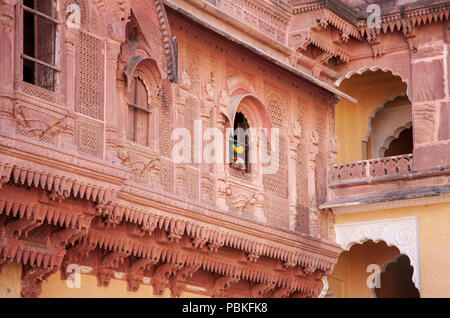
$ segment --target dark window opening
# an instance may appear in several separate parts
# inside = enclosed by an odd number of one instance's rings
[[[53,91],[55,88],[56,72],[59,71],[56,65],[56,43],[57,33],[56,4],[54,0],[23,0],[23,49],[22,53],[23,65],[23,81]]]
[[[403,130],[400,134],[398,138],[393,140],[390,144],[388,149],[385,152],[384,156],[386,157],[402,155],[407,154],[411,154],[413,151],[413,135],[412,126],[411,128]]]
[[[149,120],[149,116],[150,112],[149,108],[148,93],[143,81],[138,77],[134,77],[131,84],[131,96],[130,101],[128,105],[128,131],[127,136],[128,140],[133,142],[144,146],[148,146]]]
[[[242,113],[237,113],[235,117],[234,126],[234,134],[230,141],[230,166],[235,169],[236,169],[250,173],[250,149],[249,142],[250,138],[248,121]]]
[[[380,276],[380,288],[375,288],[375,294],[377,298],[420,298],[420,294],[412,280],[414,269],[411,265],[409,258],[405,255],[400,255],[396,260],[388,264]]]

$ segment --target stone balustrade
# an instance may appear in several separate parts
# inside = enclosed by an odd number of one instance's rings
[[[413,155],[411,154],[397,156],[380,158],[379,158],[354,162],[334,165],[331,172],[331,178],[332,182],[340,182],[345,181],[367,179],[399,175],[406,173],[412,170],[412,163]]]

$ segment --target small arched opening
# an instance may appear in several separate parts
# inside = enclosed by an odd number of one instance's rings
[[[341,254],[332,274],[327,278],[328,286],[327,297],[347,298],[402,297],[421,297],[412,280],[413,270],[408,257],[400,252],[398,248],[394,246],[388,246],[384,241],[376,242],[369,240],[361,244],[355,244],[347,251],[345,251]]]
[[[380,275],[380,281],[379,288],[374,288],[373,293],[374,297],[381,298],[419,298],[420,294],[412,281],[412,277],[414,269],[411,265],[409,257],[402,254],[397,256],[394,260],[384,265],[383,270]]]
[[[401,127],[410,128],[412,121],[411,103],[407,95],[407,83],[399,76],[388,70],[382,70],[374,68],[355,73],[339,81],[340,89],[347,94],[356,98],[358,103],[354,104],[342,99],[336,106],[336,126],[339,144],[339,152],[337,158],[337,163],[356,161],[384,157],[384,153],[389,146],[384,143],[390,137],[392,141],[400,136],[394,134]],[[410,153],[408,147],[405,152]]]
[[[239,89],[232,97],[227,108],[221,111],[225,119],[225,126],[227,129],[228,161],[230,169],[230,173],[234,176],[243,176],[250,177],[250,180],[257,180],[257,176],[261,170],[261,149],[259,149],[257,140],[263,136],[270,140],[272,125],[264,106],[256,97],[251,94],[243,94]]]
[[[403,96],[394,96],[390,98],[377,107],[369,118],[368,123],[368,129],[365,137],[363,140],[363,145],[366,149],[366,153],[365,157],[368,159],[395,156],[409,154],[413,152],[412,112],[411,103],[407,97]]]

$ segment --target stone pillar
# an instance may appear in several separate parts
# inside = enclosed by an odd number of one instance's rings
[[[414,168],[419,170],[448,166],[450,165],[450,150],[449,111],[449,63],[450,62],[448,44],[443,41],[434,41],[431,43],[420,43],[416,53],[411,53],[411,76],[410,85],[408,91],[412,104],[414,135]]]
[[[230,209],[227,205],[227,195],[230,194],[230,190],[226,181],[225,166],[225,162],[221,163],[215,163],[216,171],[216,177],[217,175],[216,182],[216,206],[220,209],[227,211]],[[224,137],[224,156],[228,156],[228,140],[226,136],[226,120],[223,114],[218,113],[217,125],[221,132]]]
[[[267,223],[267,219],[264,213],[264,194],[261,192],[259,192],[255,194],[254,201],[254,213],[253,217],[255,221],[261,222],[265,224]]]
[[[302,129],[299,123],[295,122],[291,130],[291,133],[289,137],[290,144],[289,145],[288,168],[288,174],[289,208],[289,226],[290,230],[294,231],[298,230],[299,226],[299,219],[297,205],[297,172],[296,174],[297,166],[297,152],[298,146],[300,142],[302,134]]]
[[[319,135],[317,131],[314,131],[311,136],[310,141],[310,145],[308,155],[308,168],[307,172],[308,184],[308,197],[310,212],[310,234],[315,237],[319,237],[319,211],[317,205],[316,182],[316,161],[319,149]]]
[[[118,121],[118,109],[121,105],[116,104],[116,72],[118,65],[118,56],[120,52],[120,43],[114,40],[108,40],[106,47],[106,76],[105,99],[106,103],[105,116],[105,154],[106,160],[114,163],[118,163],[117,153],[118,129],[117,125]]]
[[[64,41],[65,54],[64,58],[65,62],[65,79],[64,83],[65,93],[65,101],[67,112],[70,114],[74,114],[76,110],[76,84],[75,80],[76,76],[76,61],[75,59],[76,43],[79,33],[78,29],[72,28],[65,28]],[[61,146],[63,148],[70,151],[77,152],[75,138],[75,122],[73,117],[68,122],[68,124],[62,135]]]
[[[216,204],[218,208],[225,211],[229,211],[229,208],[227,204],[227,197],[231,194],[231,190],[227,182],[226,182],[224,174],[222,174],[217,177],[217,183],[216,181],[217,189]]]
[[[0,130],[2,133],[15,134],[15,126],[13,118],[14,78],[14,55],[15,49],[14,40],[15,42],[14,32],[15,28],[14,23],[14,6],[17,1],[11,0],[0,0],[0,83]]]

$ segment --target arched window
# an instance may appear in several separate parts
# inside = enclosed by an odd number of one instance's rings
[[[384,155],[385,157],[396,156],[405,154],[409,154],[413,152],[413,134],[412,127],[405,129],[401,131],[398,137],[390,142],[388,149],[386,149]]]
[[[127,136],[128,140],[140,145],[145,146],[149,146],[149,120],[150,110],[148,96],[148,92],[143,80],[139,77],[135,76],[132,80],[131,85],[131,90],[130,99],[128,105],[128,127]]]
[[[235,117],[234,126],[234,134],[230,143],[231,145],[230,153],[231,155],[230,161],[231,163],[231,167],[249,173],[250,171],[250,133],[249,126],[248,122],[246,118],[242,113],[238,112]]]

